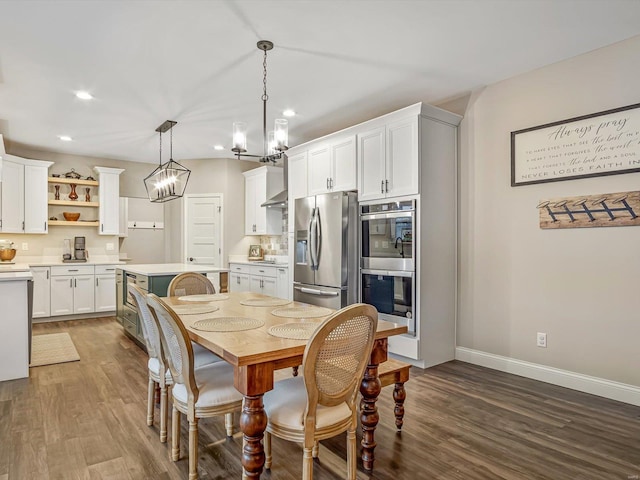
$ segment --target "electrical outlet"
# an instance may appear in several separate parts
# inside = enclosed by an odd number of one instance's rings
[[[547,335],[546,333],[538,332],[537,335],[537,346],[540,347],[546,348],[547,346]]]
[[[28,251],[29,249],[28,243],[24,242],[22,244],[22,250],[24,251]]]
[[[107,243],[106,246],[106,250],[109,251],[113,251],[114,249],[114,243]]]

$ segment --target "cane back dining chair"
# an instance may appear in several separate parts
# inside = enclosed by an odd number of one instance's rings
[[[168,388],[174,383],[167,365],[162,348],[159,329],[156,322],[148,307],[146,299],[146,292],[135,285],[130,284],[127,291],[132,295],[141,324],[148,356],[148,376],[147,425],[152,426],[154,421],[154,395],[157,384],[160,389],[160,441],[164,443],[167,439],[168,393]],[[196,368],[222,360],[218,356],[198,345],[194,349]]]
[[[194,295],[199,294],[216,294],[215,288],[211,281],[203,274],[192,272],[187,272],[178,275],[172,279],[168,287],[168,296]]]
[[[356,401],[358,390],[372,347],[377,325],[378,313],[372,305],[357,304],[341,309],[323,322],[313,334],[304,352],[302,377],[294,377],[276,382],[273,389],[265,394],[263,400],[269,423],[265,432],[264,445],[266,458],[265,467],[271,468],[271,435],[303,444],[303,480],[311,480],[313,473],[313,457],[317,455],[317,442],[347,431],[347,479],[352,480],[356,479],[356,447],[357,407]]]
[[[147,302],[160,328],[162,345],[173,380],[172,399],[172,439],[171,460],[178,461],[180,454],[180,414],[186,414],[189,424],[189,480],[198,479],[197,467],[198,455],[198,419],[225,414],[225,423],[228,428],[227,422],[233,413],[242,410],[243,395],[234,388],[234,371],[231,365],[223,361],[211,364],[195,369],[192,343],[189,339],[188,332],[174,311],[155,294],[147,294]],[[227,435],[232,435],[227,427]]]

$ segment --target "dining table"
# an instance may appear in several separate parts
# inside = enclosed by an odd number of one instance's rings
[[[333,310],[250,292],[231,292],[222,294],[194,296],[168,297],[162,298],[177,314],[187,329],[191,340],[208,349],[234,367],[234,387],[245,396],[239,421],[244,440],[242,456],[243,478],[258,480],[263,472],[265,457],[262,441],[267,424],[267,417],[263,404],[263,395],[274,387],[274,375],[277,370],[293,367],[294,375],[302,362],[308,339],[299,339],[297,332],[308,328],[312,332],[315,328],[304,324],[318,325],[335,311]],[[371,472],[374,463],[375,431],[379,419],[376,404],[381,387],[378,377],[378,366],[388,359],[388,337],[406,333],[406,326],[378,319],[374,343],[360,387],[362,397],[360,405],[360,416],[362,428],[362,456],[363,468]],[[217,325],[213,332],[205,325]],[[295,333],[286,338],[288,330]]]

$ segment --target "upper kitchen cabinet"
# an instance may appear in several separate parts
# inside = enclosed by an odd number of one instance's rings
[[[245,180],[245,235],[277,235],[282,234],[282,210],[278,208],[261,207],[265,201],[283,190],[283,169],[279,167],[267,166],[263,166],[258,168],[244,172]]]
[[[358,134],[358,184],[359,200],[363,201],[419,194],[419,118],[417,115]]]
[[[120,229],[119,214],[120,210],[119,193],[119,176],[125,170],[121,169],[95,166],[94,169],[98,174],[99,190],[99,235],[119,235]]]
[[[320,194],[335,191],[347,191],[356,189],[356,135],[328,137],[323,143],[311,147],[308,151],[308,195]]]
[[[308,152],[305,150],[297,153],[288,154],[288,176],[289,208],[291,208],[295,199],[302,198],[308,196],[307,175],[308,177]]]
[[[48,168],[54,163],[27,159],[3,154],[2,180],[0,186],[0,231],[4,233],[18,233],[41,234],[48,232],[47,184]]]

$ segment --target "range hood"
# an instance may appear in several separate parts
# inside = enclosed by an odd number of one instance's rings
[[[286,208],[288,201],[288,157],[284,152],[282,156],[283,160],[283,172],[284,178],[283,180],[284,190],[274,195],[261,204],[261,207],[278,208]]]

